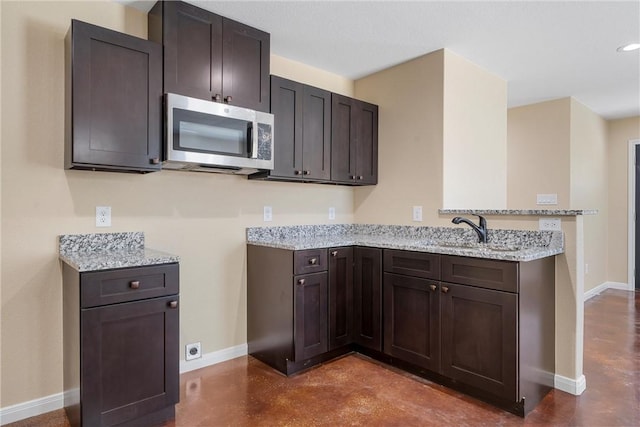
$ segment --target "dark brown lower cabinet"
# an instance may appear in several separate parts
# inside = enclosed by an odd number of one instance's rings
[[[248,333],[249,353],[288,375],[354,350],[467,393],[522,416],[532,410],[553,386],[555,369],[555,261],[552,257],[526,262],[495,260],[366,247],[347,247],[294,251],[248,245]]]
[[[354,252],[355,263],[354,280],[354,342],[364,347],[381,352],[382,350],[382,249],[359,247],[355,247]]]
[[[440,365],[440,307],[439,288],[438,283],[431,280],[394,274],[384,273],[384,349],[385,353],[421,367],[438,372]]]
[[[328,352],[328,335],[327,331],[328,319],[328,303],[327,272],[298,276],[294,278],[294,351],[296,361],[304,360]]]
[[[174,264],[83,273],[79,273],[65,264],[63,269],[64,279],[64,364],[65,408],[72,426],[150,426],[173,418],[175,413],[174,405],[179,401],[179,352],[178,265]],[[162,294],[151,298],[145,298],[150,294]],[[117,300],[117,303],[102,303],[109,300]]]
[[[349,345],[353,342],[353,271],[354,267],[353,262],[353,247],[329,248],[329,347],[331,350]]]
[[[441,301],[442,361],[441,371],[446,377],[486,391],[500,398],[508,399],[514,402],[518,400],[516,383],[517,377],[517,346],[518,342],[517,329],[517,318],[518,298],[517,294],[456,284],[442,283]]]

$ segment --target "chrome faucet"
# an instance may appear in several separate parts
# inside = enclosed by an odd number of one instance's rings
[[[487,233],[487,223],[485,218],[479,215],[473,214],[479,217],[479,226],[475,225],[472,221],[466,218],[460,217],[456,217],[452,219],[452,223],[456,224],[465,223],[469,225],[477,234],[479,243],[487,243],[488,238]]]

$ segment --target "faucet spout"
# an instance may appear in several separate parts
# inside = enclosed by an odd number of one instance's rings
[[[474,215],[479,217],[479,225],[474,224],[471,220],[461,217],[456,217],[452,219],[452,223],[457,224],[464,223],[470,226],[477,234],[479,243],[487,243],[488,239],[487,232],[487,223],[485,218],[479,215]]]

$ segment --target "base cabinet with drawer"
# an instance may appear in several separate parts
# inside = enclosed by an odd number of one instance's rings
[[[143,426],[161,423],[176,416],[174,406],[179,400],[179,268],[177,263],[108,270],[80,272],[63,263],[64,395],[65,409],[72,426]]]

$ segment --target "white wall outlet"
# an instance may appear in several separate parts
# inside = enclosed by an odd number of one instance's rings
[[[185,347],[185,360],[188,361],[199,358],[202,356],[201,351],[201,345],[200,341],[195,343],[187,344]]]
[[[537,194],[537,205],[557,205],[558,203],[558,199],[557,194]]]
[[[544,231],[561,231],[561,220],[558,218],[540,218],[539,221],[539,230]]]
[[[333,207],[329,207],[328,214],[329,221],[330,220],[335,220],[335,214],[336,216],[335,208]]]
[[[272,207],[270,206],[264,206],[263,209],[263,220],[264,222],[268,222],[272,221]]]
[[[96,212],[95,223],[96,227],[111,227],[111,206],[96,206]]]
[[[588,274],[589,274],[589,264],[587,263],[585,263],[584,270],[585,275]]]
[[[413,221],[420,222],[423,220],[422,213],[422,206],[413,206],[412,217]]]

